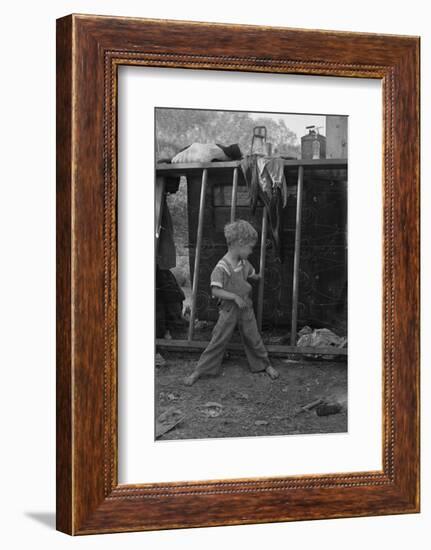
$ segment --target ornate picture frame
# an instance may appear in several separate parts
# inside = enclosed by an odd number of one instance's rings
[[[57,529],[70,535],[360,516],[419,512],[419,37],[414,37],[191,22],[74,15],[57,20]],[[117,79],[119,65],[380,79],[383,91],[383,226],[382,305],[383,409],[382,470],[293,476],[272,478],[148,483],[130,485],[118,484],[117,246]]]

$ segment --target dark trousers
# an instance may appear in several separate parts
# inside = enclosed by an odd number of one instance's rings
[[[232,336],[236,326],[238,325],[242,341],[251,372],[257,372],[264,371],[270,364],[267,352],[258,329],[253,309],[252,307],[247,307],[241,311],[235,304],[230,304],[229,306],[220,310],[219,318],[213,330],[212,337],[207,347],[201,356],[196,367],[196,371],[200,374],[213,374],[215,375],[220,373],[223,359],[226,348]]]

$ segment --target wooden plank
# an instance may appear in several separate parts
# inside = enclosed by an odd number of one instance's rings
[[[347,147],[348,139],[347,116],[326,115],[326,158],[347,158]]]
[[[296,224],[295,231],[295,244],[294,257],[293,278],[292,305],[291,339],[291,344],[293,347],[296,343],[297,329],[298,300],[299,292],[299,268],[300,256],[301,234],[302,207],[303,175],[303,167],[299,165],[298,172],[297,195]]]
[[[196,247],[194,270],[193,278],[191,310],[190,317],[188,338],[191,342],[193,337],[194,324],[196,313],[196,303],[197,297],[200,262],[201,250],[202,246],[203,228],[206,189],[208,177],[208,173],[205,168],[202,173],[202,177],[200,201],[198,225]]]
[[[262,225],[261,238],[260,261],[259,268],[260,278],[258,291],[257,312],[257,324],[260,332],[262,328],[263,308],[264,288],[265,271],[266,255],[266,249],[267,229],[268,219],[266,207],[264,207],[262,214]]]
[[[297,355],[313,354],[314,355],[328,355],[347,356],[348,352],[347,348],[324,347],[320,348],[308,347],[302,347],[270,344],[265,346],[268,352],[274,356],[283,356],[292,354]],[[180,351],[201,352],[207,347],[208,343],[207,341],[174,340],[156,339],[156,345],[158,349],[164,349],[170,351]],[[234,343],[230,342],[227,347],[227,351],[244,352],[243,344],[238,343]]]
[[[166,163],[162,163],[156,164],[156,174],[185,175],[189,172],[198,171],[205,169],[212,170],[233,169],[239,167],[242,161],[227,161],[225,162],[188,163],[180,163],[176,164]],[[297,167],[301,166],[309,168],[347,168],[347,159],[291,159],[287,160],[284,160],[284,167]]]
[[[232,195],[231,200],[231,219],[230,217],[231,222],[235,221],[236,213],[237,194],[238,178],[238,168],[236,167],[233,171]]]

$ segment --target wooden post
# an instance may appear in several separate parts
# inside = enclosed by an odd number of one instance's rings
[[[155,195],[155,241],[156,257],[158,252],[158,246],[160,241],[161,223],[162,216],[163,212],[165,189],[165,178],[159,176],[156,178]]]
[[[300,256],[301,234],[302,205],[303,183],[303,166],[298,166],[297,194],[296,217],[295,240],[293,276],[292,308],[291,335],[291,347],[296,345],[297,328],[298,308],[299,282],[299,270]]]
[[[188,341],[191,342],[193,338],[194,324],[196,313],[196,305],[198,288],[198,284],[201,252],[203,232],[204,211],[205,205],[206,189],[208,176],[207,175],[207,169],[204,169],[202,173],[202,177],[200,201],[199,212],[197,236],[195,253],[194,272],[193,277],[191,310],[190,317],[188,337]]]
[[[230,221],[233,222],[235,221],[236,213],[237,192],[238,178],[238,168],[234,168],[233,173],[232,193],[231,202],[231,214]]]
[[[260,261],[259,272],[260,270],[260,277],[258,292],[257,317],[257,321],[259,332],[262,328],[263,308],[264,287],[266,252],[267,228],[267,224],[268,224],[266,207],[263,207],[262,222],[261,240]]]

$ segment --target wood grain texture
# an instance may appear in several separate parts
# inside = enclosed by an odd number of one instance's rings
[[[56,483],[56,528],[67,533],[72,531],[73,500],[72,489],[72,472],[73,468],[72,453],[72,350],[71,345],[72,333],[71,316],[72,312],[71,265],[72,257],[71,244],[72,222],[71,185],[72,140],[71,122],[72,88],[72,54],[71,27],[66,20],[59,20],[57,30],[57,85],[56,89],[57,113],[56,147],[58,152],[56,167],[56,259],[57,263],[56,308],[57,375],[56,380],[56,436],[57,440],[56,455],[57,470]]]
[[[310,519],[415,512],[419,510],[419,66],[419,38],[411,37],[300,30],[294,29],[73,15],[58,20],[57,57],[57,506],[57,529],[70,534],[79,534]],[[117,68],[123,64],[146,66],[340,76],[381,79],[383,84],[384,126],[383,193],[384,202],[383,299],[383,412],[382,471],[288,477],[129,485],[118,485],[117,380]]]

